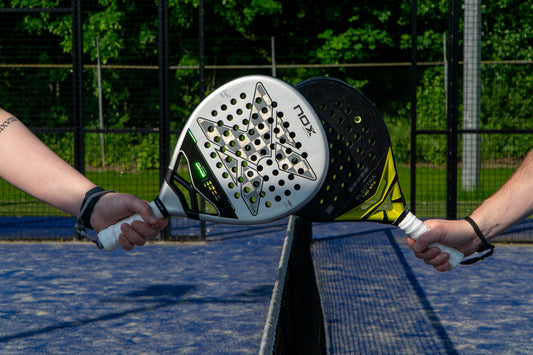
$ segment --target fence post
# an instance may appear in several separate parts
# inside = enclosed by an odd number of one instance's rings
[[[411,14],[412,28],[411,39],[412,43],[411,56],[411,74],[412,78],[411,85],[411,155],[410,163],[411,167],[410,171],[411,175],[411,200],[410,207],[412,212],[416,214],[416,168],[417,158],[416,154],[417,142],[417,70],[417,0],[413,0]]]
[[[79,172],[83,174],[85,169],[84,158],[84,138],[83,115],[82,90],[82,75],[83,67],[82,58],[83,50],[81,18],[81,9],[80,0],[72,0],[72,48],[73,68],[72,72],[73,90],[73,119],[74,141],[74,166]]]
[[[169,131],[170,127],[169,120],[169,84],[168,80],[169,74],[168,32],[168,0],[159,0],[158,11],[158,46],[159,100],[159,155],[160,185],[164,182],[167,173],[167,169],[170,157],[169,147],[170,143]],[[161,231],[161,235],[162,239],[168,239],[170,232],[170,223],[165,229]]]
[[[481,0],[465,0],[464,11],[464,42],[463,105],[463,129],[467,130],[480,128],[480,121],[481,79]],[[480,154],[481,142],[480,134],[467,134],[463,134],[462,167],[462,186],[465,191],[473,191],[479,186],[480,178],[481,158]]]
[[[456,219],[457,211],[457,164],[458,118],[458,101],[459,67],[459,37],[460,1],[456,0],[449,0],[449,20],[448,35],[449,37],[447,54],[449,66],[449,79],[447,85],[448,92],[447,111],[447,124],[448,128],[447,147],[447,219]]]

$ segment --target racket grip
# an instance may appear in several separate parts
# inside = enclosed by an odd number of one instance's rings
[[[425,232],[429,231],[429,227],[425,224],[411,212],[409,211],[406,216],[398,225],[405,233],[415,240],[419,238]],[[464,254],[457,250],[453,248],[443,245],[439,243],[435,243],[429,246],[432,247],[438,247],[441,251],[449,254],[449,262],[451,266],[451,269],[453,269],[463,260]]]
[[[134,214],[122,220],[115,224],[110,226],[105,229],[101,230],[98,234],[98,238],[104,249],[108,251],[111,251],[120,246],[119,237],[121,230],[121,226],[126,223],[130,224],[134,221],[140,221],[145,222],[142,217],[138,214]],[[155,204],[155,202],[151,202],[150,205],[156,217],[161,218],[163,217],[161,213]]]

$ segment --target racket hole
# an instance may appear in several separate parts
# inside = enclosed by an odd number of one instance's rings
[[[245,193],[248,193],[252,190],[248,187],[245,187],[244,190]]]
[[[278,184],[281,186],[284,186],[285,184],[284,180],[279,180]]]
[[[214,118],[215,117],[218,115],[218,112],[215,110],[212,110],[211,114]]]
[[[282,196],[277,195],[276,197],[275,195],[275,200],[276,202],[280,202],[282,198],[280,197]]]
[[[263,181],[265,182],[269,181],[269,177],[270,176],[266,175],[264,176],[263,177]]]
[[[255,196],[251,196],[253,197],[250,197],[250,202],[252,203],[256,203],[257,202],[257,198]]]
[[[256,155],[252,155],[250,158],[251,160],[255,162],[257,159],[258,159]]]
[[[219,120],[217,123],[218,126],[221,127],[225,124],[224,123],[222,120]]]
[[[223,167],[223,164],[220,162],[217,162],[216,166],[219,170],[220,169]]]
[[[267,121],[269,124],[273,124],[274,123],[274,119],[271,117],[270,116],[267,120]]]
[[[247,174],[248,177],[253,177],[254,174],[253,171],[248,171]]]
[[[237,191],[234,195],[235,198],[237,199],[241,198],[241,194],[238,192]]]
[[[235,105],[237,104],[237,100],[233,98],[233,99],[230,100],[230,104]]]
[[[255,102],[259,104],[260,103],[262,103],[262,98],[261,97],[257,97],[255,100]]]
[[[241,93],[240,96],[241,99],[246,99],[246,94],[245,93]]]
[[[292,180],[296,179],[295,178],[294,174],[289,174],[288,179],[292,181]]]
[[[248,126],[249,122],[249,120],[247,119],[245,119],[242,121],[243,125]]]
[[[229,176],[230,175],[226,172],[225,172],[222,174],[223,178],[228,178]]]
[[[297,184],[294,186],[294,188],[297,192],[298,191],[301,189],[301,185]]]
[[[304,173],[304,169],[303,168],[299,168],[298,170],[298,174],[303,175]]]
[[[275,135],[276,134],[279,134],[280,132],[280,130],[277,126],[274,130]]]
[[[302,156],[302,158],[306,159],[308,157],[308,153],[307,152],[303,152],[301,156]]]
[[[267,107],[263,107],[261,110],[261,112],[266,114],[268,112],[268,108]]]
[[[236,111],[237,115],[242,115],[243,111],[242,109],[239,109]]]
[[[236,185],[232,182],[231,181],[228,185],[229,188],[233,189],[235,186]]]
[[[290,196],[291,195],[291,191],[289,190],[285,190],[284,192],[285,196]]]
[[[212,145],[208,142],[207,141],[204,145],[205,148],[210,148],[211,146]]]
[[[270,138],[271,138],[269,133],[267,133],[264,135],[264,139],[266,140],[270,140]]]
[[[253,113],[252,115],[252,119],[258,119],[259,117],[260,116],[256,113]]]
[[[271,104],[273,108],[274,106],[274,108],[278,106],[278,103],[275,101],[274,100]]]
[[[301,142],[297,142],[295,145],[297,149],[300,149],[302,147],[302,143]]]
[[[278,111],[277,113],[277,117],[280,118],[284,117],[284,113],[282,111]],[[273,122],[273,119],[272,117],[272,122],[268,122],[271,123]]]
[[[227,109],[227,105],[223,104],[221,107],[222,112],[223,111],[226,111]]]
[[[269,158],[266,162],[268,166],[269,166],[273,165],[273,161],[270,159]]]
[[[275,188],[272,184],[270,187],[269,185],[269,190],[270,192],[274,192],[275,190]]]
[[[227,119],[228,121],[232,121],[233,119],[233,115],[229,114],[231,115],[227,115]]]
[[[247,167],[248,163],[245,161],[243,161],[241,165],[244,167]]]
[[[289,165],[287,164],[283,164],[282,166],[282,170],[288,170],[289,169]]]
[[[211,158],[216,158],[217,156],[218,155],[214,152],[213,152],[210,154]]]
[[[265,203],[265,207],[269,208],[272,207],[272,202],[268,201],[266,202]]]
[[[272,173],[274,176],[278,176],[279,175],[279,171],[277,170],[273,170]]]
[[[247,103],[246,106],[246,108],[250,110],[251,108],[252,110],[253,105],[251,103]]]
[[[290,132],[289,135],[291,138],[295,138],[296,136],[295,132]]]
[[[361,116],[357,115],[359,116],[355,116],[354,118],[354,122],[357,124],[361,123],[362,119]]]

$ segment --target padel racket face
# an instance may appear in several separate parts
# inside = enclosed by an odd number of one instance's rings
[[[185,215],[191,218],[233,224],[249,224],[262,223],[284,217],[302,208],[320,188],[325,178],[329,161],[327,139],[318,117],[306,99],[290,85],[278,79],[265,76],[250,76],[237,79],[224,85],[213,92],[195,109],[179,137],[168,171],[167,177],[156,202],[165,215],[179,216]]]
[[[319,116],[329,141],[329,152],[330,166],[323,186],[311,201],[297,214],[303,217],[315,221],[330,221],[341,218],[345,214],[350,211],[350,219],[359,220],[371,219],[391,223],[398,218],[405,208],[405,202],[399,186],[391,148],[391,142],[386,125],[374,106],[356,89],[344,82],[333,78],[321,77],[309,79],[295,86],[311,104]],[[385,211],[378,210],[389,196],[391,205],[385,206]]]

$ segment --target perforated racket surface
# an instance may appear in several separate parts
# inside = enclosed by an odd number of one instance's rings
[[[378,187],[373,185],[369,178],[381,173],[386,162],[387,150],[383,147],[390,147],[391,143],[388,134],[382,134],[388,130],[383,121],[364,96],[360,95],[354,88],[342,81],[331,78],[312,78],[296,85],[296,89],[304,95],[318,114],[328,138],[330,163],[324,184],[314,197],[298,215],[314,221],[332,221],[366,200],[368,196],[363,193],[367,184],[371,191]]]
[[[206,97],[191,115],[179,138],[170,163],[166,180],[151,207],[158,216],[185,216],[195,219],[232,224],[258,224],[282,218],[299,210],[312,198],[322,185],[327,171],[328,159],[327,138],[317,115],[304,97],[290,85],[275,78],[263,76],[249,76],[237,79],[222,86]],[[120,225],[141,217],[135,216],[99,233],[99,238],[106,249],[111,250],[119,244]],[[202,209],[202,199],[206,207]]]
[[[296,85],[297,89],[307,98],[319,116],[328,137],[330,154],[330,165],[324,184],[314,197],[297,215],[313,221],[328,221],[344,219],[363,221],[371,221],[397,225],[409,235],[416,239],[429,228],[408,209],[401,190],[392,153],[391,142],[386,125],[375,107],[356,89],[344,82],[336,79],[323,77],[310,79]],[[454,268],[462,260],[463,254],[456,250],[436,243],[435,246],[450,254],[450,263]]]

